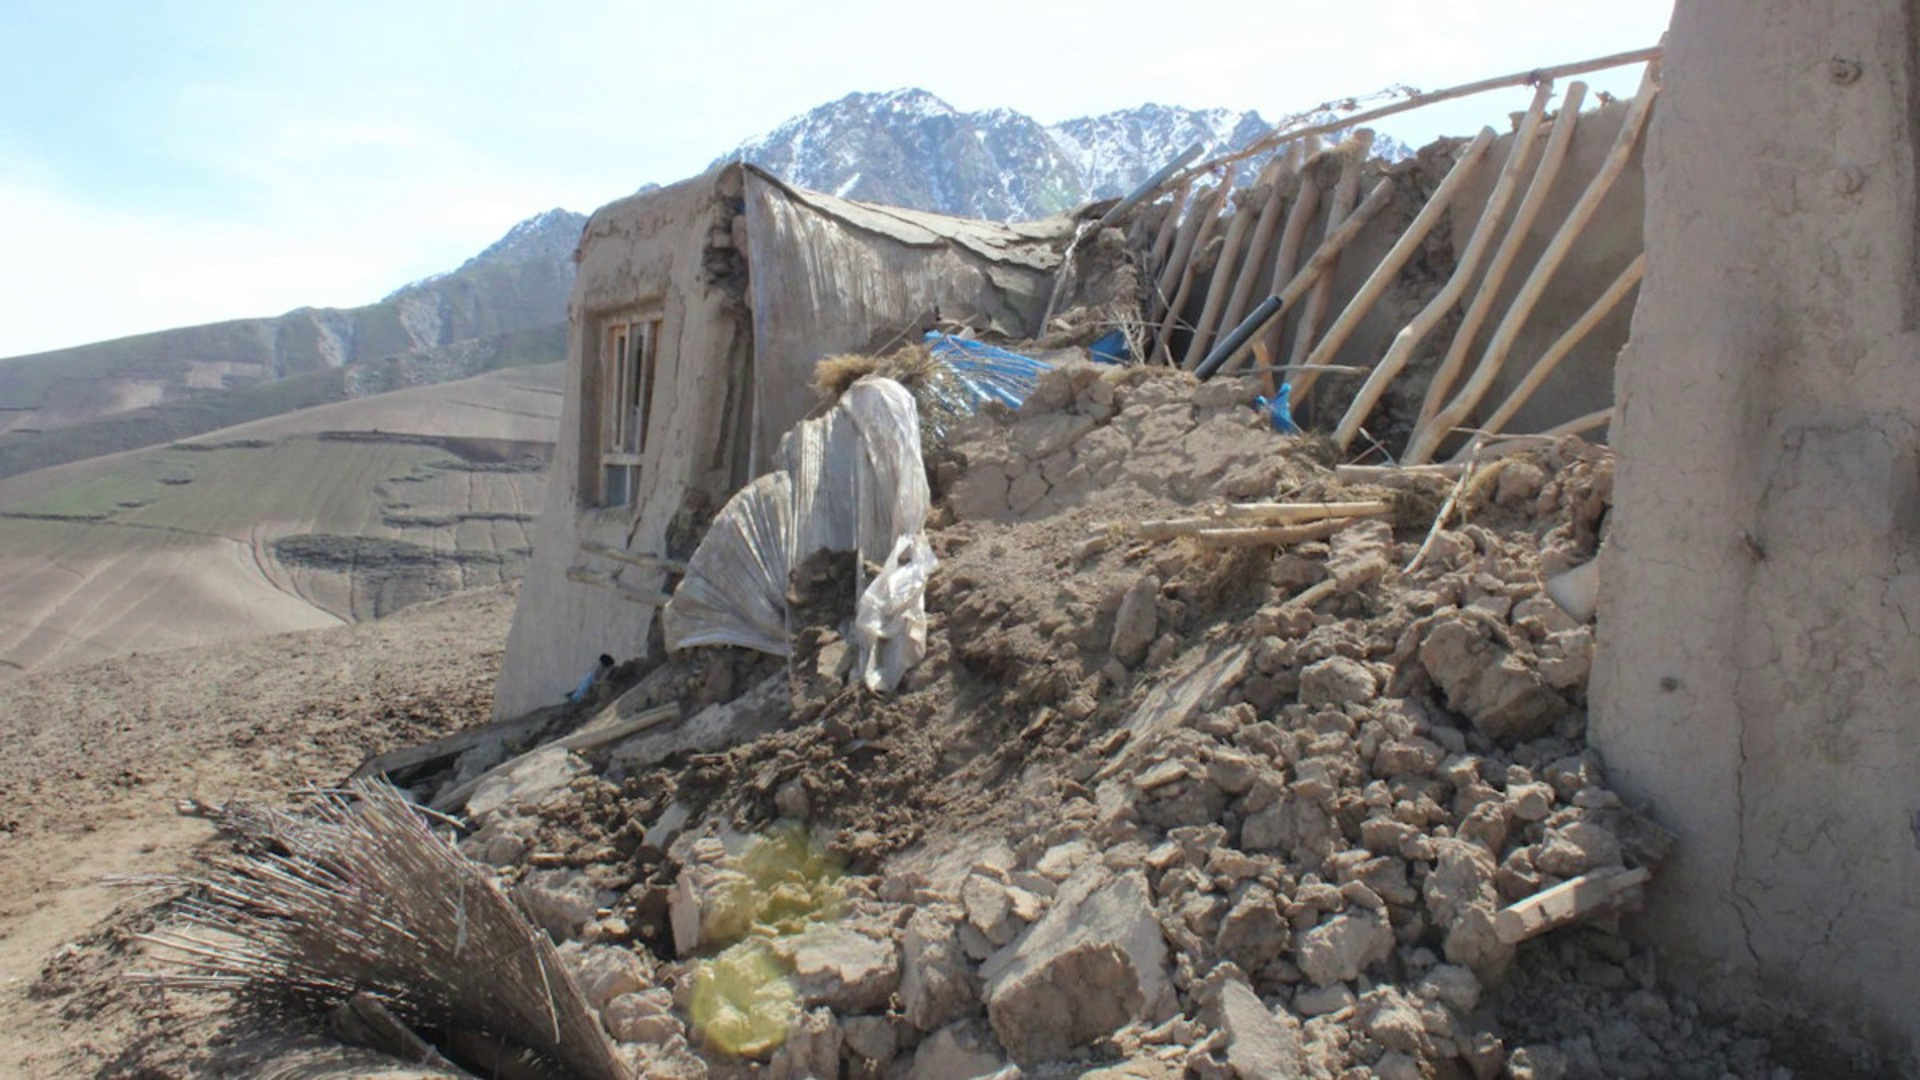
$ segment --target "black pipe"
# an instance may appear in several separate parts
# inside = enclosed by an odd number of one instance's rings
[[[1204,381],[1212,376],[1223,364],[1240,350],[1252,336],[1258,332],[1281,311],[1284,305],[1280,297],[1275,295],[1265,299],[1250,313],[1224,338],[1220,340],[1194,371],[1196,378]]]

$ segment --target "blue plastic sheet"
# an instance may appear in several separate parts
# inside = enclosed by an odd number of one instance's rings
[[[1275,396],[1271,401],[1262,395],[1255,398],[1256,405],[1267,412],[1273,431],[1284,434],[1300,434],[1300,429],[1291,416],[1290,406],[1291,382],[1281,385]]]
[[[1124,331],[1116,329],[1104,335],[1089,346],[1090,357],[1094,362],[1119,365],[1130,362],[1131,354],[1127,337]]]
[[[951,400],[951,394],[943,393],[943,405],[961,412],[973,412],[988,401],[998,402],[1011,408],[1018,408],[1037,385],[1040,377],[1050,370],[1050,366],[1042,362],[1007,350],[935,331],[925,335],[933,357],[946,365],[953,373],[961,400]]]

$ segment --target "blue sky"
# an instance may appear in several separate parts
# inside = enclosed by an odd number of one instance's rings
[[[587,211],[648,181],[671,182],[794,114],[850,92],[921,85],[963,110],[1010,106],[1045,122],[1151,102],[1255,109],[1271,118],[1336,97],[1405,82],[1425,89],[1653,44],[1666,27],[1672,0],[1623,0],[1575,8],[1518,0],[1412,0],[1046,3],[988,0],[931,6],[887,2],[679,4],[523,0],[0,0],[0,357],[194,322],[370,302],[406,281],[455,266],[525,217],[554,206]],[[1380,130],[1413,143],[1494,123],[1525,104],[1526,91],[1507,91],[1381,123]],[[1590,78],[1595,88],[1630,94],[1637,71]]]

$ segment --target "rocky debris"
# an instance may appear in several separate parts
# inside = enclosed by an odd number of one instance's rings
[[[1545,735],[1569,708],[1535,664],[1530,665],[1509,646],[1505,629],[1484,609],[1469,609],[1434,618],[1420,639],[1418,655],[1421,663],[1440,688],[1450,709],[1467,717],[1478,731],[1497,741],[1514,742]]]
[[[1297,1021],[1284,1012],[1280,1019],[1263,1003],[1243,977],[1228,976],[1219,986],[1217,1004],[1218,1029],[1226,1035],[1225,1061],[1234,1074],[1244,1080],[1281,1080],[1302,1075],[1301,1048]]]
[[[647,754],[615,753],[609,779],[577,775],[549,799],[495,813],[465,844],[515,887],[552,935],[648,955],[637,987],[613,975],[595,984],[604,1023],[651,1075],[923,1077],[1350,1077],[1647,1076],[1774,1078],[1766,1049],[1722,1031],[1659,985],[1652,955],[1616,934],[1615,916],[1641,899],[1637,885],[1517,945],[1500,937],[1501,912],[1581,876],[1656,873],[1673,839],[1609,790],[1603,762],[1582,741],[1592,634],[1543,592],[1545,576],[1592,559],[1604,524],[1611,460],[1574,439],[1514,457],[1471,489],[1414,571],[1408,571],[1446,488],[1411,492],[1342,486],[1306,445],[1273,435],[1250,407],[1256,383],[1071,365],[1051,373],[1023,408],[959,419],[929,454],[938,503],[929,530],[942,567],[928,582],[928,655],[890,698],[847,688],[832,626],[809,625],[804,664],[774,680],[741,680],[706,705],[754,717],[718,739],[685,744],[657,731]],[[1128,523],[1202,515],[1225,500],[1348,501],[1390,496],[1396,513],[1286,548],[1206,549],[1187,539],[1143,540]]]
[[[536,925],[545,930],[557,941],[564,942],[577,939],[601,911],[613,903],[616,893],[598,886],[586,874],[566,869],[531,870],[515,889],[514,895],[521,908]]]
[[[588,772],[590,768],[584,760],[561,747],[550,747],[534,752],[514,767],[482,781],[467,802],[467,814],[476,821],[484,822],[495,813],[512,808],[524,810],[535,809],[565,789],[575,778]]]
[[[986,987],[987,1012],[995,1034],[1016,1060],[1028,1064],[1058,1058],[1135,1020],[1164,1020],[1176,1007],[1167,967],[1167,949],[1153,907],[1145,874],[1138,870],[1115,873],[1103,865],[1089,863],[1062,884],[1049,912],[1017,943],[997,952],[980,968]]]
[[[822,1005],[846,1014],[884,1011],[901,983],[897,949],[890,937],[876,937],[837,925],[811,926],[799,934],[775,940],[772,951],[791,968],[793,986],[803,1001],[811,1005]]]
[[[1157,603],[1160,583],[1152,574],[1139,576],[1123,595],[1117,611],[1109,650],[1113,656],[1129,666],[1137,666],[1145,657],[1148,649],[1157,636]]]
[[[1385,961],[1394,949],[1394,934],[1388,923],[1373,911],[1364,910],[1337,915],[1302,934],[1296,950],[1301,971],[1316,986],[1353,981],[1370,968]]]
[[[962,950],[958,934],[963,915],[958,907],[949,903],[920,906],[907,921],[902,940],[903,971],[900,988],[901,1012],[906,1021],[923,1032],[937,1029],[975,1009],[979,999],[976,977]]]

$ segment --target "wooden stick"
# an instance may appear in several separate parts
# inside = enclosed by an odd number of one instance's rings
[[[1374,136],[1372,131],[1362,128],[1340,151],[1346,155],[1329,210],[1326,231],[1329,235],[1352,213],[1358,194],[1361,172],[1368,158]],[[1316,283],[1297,321],[1290,359],[1293,364],[1305,364],[1321,325],[1331,305],[1339,260],[1338,253]],[[1307,372],[1296,380],[1295,393],[1304,393],[1313,381],[1312,372]]]
[[[1449,314],[1474,277],[1517,186],[1520,172],[1531,152],[1553,87],[1551,81],[1543,81],[1538,87],[1487,202],[1452,273],[1440,292],[1399,331],[1387,352],[1356,396],[1337,428],[1333,439],[1341,450],[1346,450],[1393,380],[1410,361],[1416,349]],[[1578,102],[1577,92],[1569,92],[1569,100]]]
[[[1453,511],[1462,493],[1469,486],[1477,464],[1477,458],[1470,457],[1437,514],[1430,530],[1413,558],[1403,570],[1403,574],[1411,574],[1422,564]],[[1472,445],[1476,456],[1479,443],[1477,438]]]
[[[1571,83],[1529,187],[1483,277],[1459,327],[1455,331],[1444,358],[1432,377],[1415,425],[1415,433],[1428,425],[1450,390],[1480,328],[1491,311],[1504,280],[1563,165],[1579,120],[1578,108],[1587,89],[1583,83]]]
[[[1276,175],[1266,203],[1263,207],[1233,292],[1219,323],[1220,327],[1234,327],[1245,314],[1255,289],[1259,286],[1268,269],[1266,259],[1284,219],[1281,211],[1285,203],[1286,180],[1299,172],[1299,163],[1294,160],[1298,155],[1290,152],[1286,159],[1286,166]]]
[[[1415,94],[1400,102],[1339,119],[1267,135],[1241,149],[1195,165],[1169,182],[1177,182],[1206,171],[1264,153],[1270,149],[1297,139],[1334,133],[1424,106],[1493,90],[1525,85],[1534,86],[1543,81],[1560,79],[1660,59],[1663,47],[1656,46],[1486,79],[1424,94]]]
[[[1494,919],[1495,934],[1504,943],[1513,945],[1578,921],[1616,905],[1628,891],[1651,880],[1651,872],[1643,867],[1626,870],[1612,869],[1596,870],[1576,877],[1519,901],[1497,912]]]
[[[1644,274],[1646,257],[1643,251],[1616,279],[1594,304],[1545,351],[1528,374],[1481,427],[1490,434],[1498,434],[1556,367],[1640,282]]]
[[[1403,487],[1435,478],[1450,479],[1457,477],[1464,468],[1463,464],[1445,464],[1408,467],[1398,466],[1376,466],[1343,464],[1336,467],[1336,482],[1343,484],[1364,484],[1394,487]]]
[[[1436,414],[1425,432],[1417,428],[1404,459],[1416,464],[1429,459],[1446,432],[1462,421],[1478,404],[1498,376],[1514,344],[1547,287],[1626,166],[1641,133],[1658,92],[1658,64],[1648,65],[1639,91],[1604,162],[1541,255],[1495,331],[1478,365],[1455,399]]]
[[[1083,220],[1076,227],[1074,235],[1063,253],[1040,325],[1044,334],[1049,326],[1076,277],[1075,256],[1083,240],[1102,226],[1097,222]]]
[[[1315,177],[1303,166],[1299,193],[1290,209],[1275,259],[1272,286],[1277,288],[1291,281],[1296,272],[1311,221],[1318,209],[1321,193]],[[1261,339],[1268,358],[1261,362],[1267,366],[1279,355],[1284,331],[1284,316],[1277,318]],[[1277,382],[1269,377],[1266,389],[1269,397],[1277,391]]]
[[[1606,426],[1613,420],[1614,408],[1609,406],[1551,428],[1539,434],[1548,438],[1558,438],[1570,435],[1579,435]]]
[[[1380,499],[1339,503],[1279,503],[1233,504],[1207,515],[1142,521],[1132,528],[1135,535],[1142,539],[1163,539],[1194,534],[1223,527],[1226,522],[1253,521],[1291,525],[1334,520],[1348,520],[1381,515],[1392,511],[1392,505]]]
[[[1199,254],[1210,237],[1232,188],[1232,176],[1224,177],[1213,198],[1207,202],[1200,224],[1188,249],[1178,277],[1178,285],[1170,301],[1157,338],[1154,355],[1166,355],[1166,361],[1171,367],[1170,341],[1191,291]]]
[[[470,749],[489,742],[510,742],[531,737],[555,721],[558,710],[551,707],[508,719],[486,723],[419,746],[401,748],[368,758],[348,776],[348,781],[375,775],[384,776],[407,769],[450,760]]]
[[[1302,268],[1284,288],[1271,299],[1278,299],[1283,312],[1303,296],[1373,217],[1392,200],[1396,184],[1390,176],[1379,181],[1359,207],[1331,234],[1327,236]],[[1248,350],[1245,341],[1224,355],[1216,348],[1196,372],[1204,379],[1219,371],[1230,371],[1244,364]]]
[[[1178,229],[1171,253],[1162,268],[1156,284],[1154,298],[1156,305],[1167,304],[1180,281],[1195,244],[1196,238],[1204,223],[1217,209],[1216,201],[1224,196],[1226,186],[1223,180],[1222,185],[1213,192],[1211,197],[1196,197],[1189,207],[1185,218]],[[1158,306],[1152,321],[1158,321],[1166,309]]]
[[[1363,519],[1355,517],[1333,519],[1306,524],[1263,528],[1216,528],[1200,530],[1192,534],[1196,541],[1205,547],[1237,547],[1290,545],[1328,538]]]
[[[1234,521],[1263,521],[1277,525],[1303,525],[1312,521],[1328,521],[1374,517],[1394,511],[1394,505],[1383,500],[1361,500],[1361,502],[1304,502],[1230,503],[1211,513],[1194,517],[1166,517],[1157,521],[1143,521],[1132,529],[1143,540],[1166,540],[1172,536],[1187,536]]]
[[[1334,518],[1378,515],[1392,512],[1392,503],[1380,500],[1342,502],[1254,503],[1227,504],[1219,513],[1222,518],[1233,521],[1257,520],[1290,523],[1299,523]]]
[[[1171,197],[1167,214],[1161,224],[1153,245],[1152,254],[1149,265],[1164,270],[1164,262],[1173,244],[1173,238],[1178,230],[1182,211],[1190,191],[1190,185],[1183,185],[1175,189]]]
[[[1254,216],[1250,206],[1242,206],[1233,216],[1211,278],[1201,312],[1181,366],[1191,368],[1205,352],[1205,348],[1213,333],[1216,321],[1231,289],[1239,262],[1238,254]]]
[[[1443,216],[1460,189],[1492,145],[1496,133],[1486,126],[1465,150],[1405,231],[1362,285],[1303,362],[1312,367],[1328,364],[1349,339],[1360,322],[1398,277],[1401,271]],[[1309,371],[1296,382],[1293,400],[1297,406],[1314,385],[1316,373]]]

